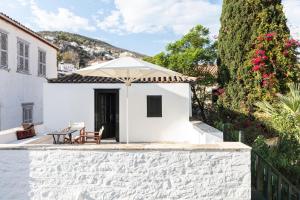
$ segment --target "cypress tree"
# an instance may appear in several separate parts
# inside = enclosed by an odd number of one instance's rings
[[[290,51],[288,56],[284,56],[283,53],[286,43],[290,37],[290,33],[286,23],[286,18],[283,11],[283,7],[280,0],[224,0],[223,4],[221,20],[221,28],[219,34],[218,48],[219,84],[226,89],[220,100],[221,105],[230,109],[247,112],[251,111],[255,101],[268,98],[271,99],[272,95],[285,89],[284,85],[288,80],[282,73],[287,74],[286,70],[295,70],[291,68],[284,70],[279,70],[279,66],[295,64],[295,47]],[[273,64],[267,72],[258,69],[258,67],[254,68],[252,61],[256,56],[255,52],[265,48],[269,57],[265,56],[269,62]],[[281,83],[281,86],[272,85],[272,87],[265,87],[267,82],[262,79],[272,75],[275,77],[273,82]],[[272,41],[267,38],[272,33]],[[273,67],[274,64],[278,67]]]

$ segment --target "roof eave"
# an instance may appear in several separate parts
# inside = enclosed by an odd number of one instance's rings
[[[33,37],[34,37],[44,43],[53,48],[57,51],[60,49],[55,45],[43,38],[35,32],[21,24],[15,20],[12,19],[6,15],[0,12],[0,18],[7,22],[8,23],[20,29]]]

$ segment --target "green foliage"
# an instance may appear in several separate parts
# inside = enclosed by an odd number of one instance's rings
[[[253,112],[253,104],[259,100],[267,100],[272,101],[276,92],[285,92],[287,83],[296,80],[299,70],[295,67],[296,61],[296,46],[287,48],[287,45],[290,40],[289,30],[286,24],[286,20],[280,0],[269,1],[265,0],[225,0],[223,3],[223,9],[221,19],[221,27],[219,35],[218,48],[218,52],[219,76],[218,81],[221,86],[225,87],[225,93],[220,99],[219,103],[224,107],[244,113]],[[260,67],[253,64],[253,59],[257,59],[260,56],[265,56],[263,62],[259,63]],[[257,55],[258,50],[264,51],[265,55]],[[244,96],[236,95],[238,91]]]
[[[289,85],[289,93],[285,95],[280,95],[278,98],[278,102],[275,103],[275,105],[272,105],[268,102],[264,101],[256,104],[270,119],[273,128],[275,128],[282,139],[296,139],[300,146],[300,89],[299,85]]]
[[[277,146],[270,148],[267,152],[263,145],[262,141],[257,142],[253,147],[259,151],[266,151],[269,155],[267,156],[272,163],[277,167],[286,171],[292,178],[297,177],[300,179],[300,113],[300,87],[297,85],[289,85],[290,92],[285,95],[278,96],[278,101],[273,105],[265,101],[256,104],[265,115],[267,116],[268,124],[272,126],[276,131],[279,137],[279,142]],[[299,182],[296,184],[300,184],[300,181]]]
[[[269,158],[271,153],[270,154],[270,149],[268,145],[266,143],[266,138],[263,136],[258,136],[255,140],[252,146],[253,149],[260,155],[264,158],[267,159]]]
[[[199,67],[214,63],[216,58],[215,44],[212,43],[209,38],[209,30],[200,25],[198,25],[191,29],[190,32],[185,35],[180,39],[172,43],[168,44],[166,48],[166,52],[162,52],[152,57],[145,58],[145,60],[168,68],[181,73],[188,76],[198,77],[203,75],[202,71],[198,69]]]
[[[202,120],[206,121],[204,110],[205,103],[204,103],[208,96],[204,86],[210,85],[216,82],[216,79],[213,74],[206,70],[207,66],[215,63],[216,57],[216,44],[211,42],[209,38],[209,30],[201,25],[197,25],[197,26],[193,28],[185,35],[180,39],[172,43],[168,44],[166,48],[166,52],[162,52],[152,57],[145,58],[146,61],[154,63],[168,68],[181,73],[188,76],[196,77],[197,79],[196,83],[192,85],[192,89],[194,100],[200,109]]]

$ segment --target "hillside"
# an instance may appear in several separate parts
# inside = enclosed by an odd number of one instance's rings
[[[141,58],[145,56],[141,54],[114,46],[110,44],[100,40],[91,38],[77,34],[70,33],[66,32],[56,31],[52,32],[48,31],[43,31],[38,33],[43,36],[43,37],[53,43],[59,47],[58,58],[58,62],[73,63],[76,67],[80,68],[84,67],[93,62],[105,60],[109,60],[114,58],[118,58],[121,54],[125,54],[136,57]]]

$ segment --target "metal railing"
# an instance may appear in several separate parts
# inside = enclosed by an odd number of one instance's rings
[[[300,190],[295,186],[276,169],[272,165],[256,152],[252,149],[251,156],[251,179],[253,192],[258,198],[253,197],[253,199],[278,200],[300,200]]]

